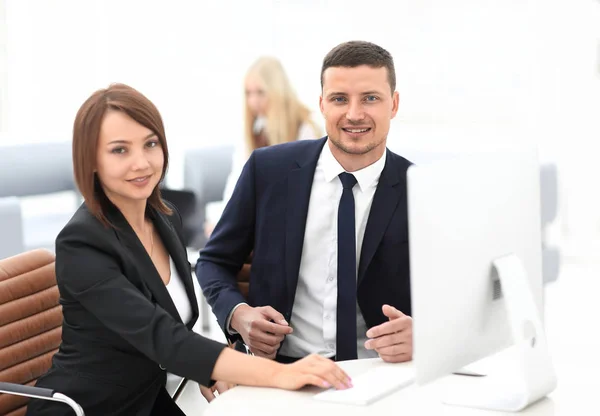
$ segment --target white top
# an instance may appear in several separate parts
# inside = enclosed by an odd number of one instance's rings
[[[311,353],[316,353],[326,356],[334,356],[336,351],[337,271],[337,220],[339,203],[343,188],[338,176],[344,169],[334,157],[327,142],[323,148],[316,167],[309,204],[298,283],[290,322],[295,332],[287,336],[280,353],[292,357],[302,357]],[[358,181],[352,191],[355,199],[356,246],[357,272],[362,246],[363,238],[372,202],[380,176],[385,164],[386,157],[385,153],[376,163],[352,173]],[[364,348],[367,326],[357,305],[357,350],[358,358],[370,358],[379,356],[374,350],[368,350]]]
[[[181,277],[177,273],[176,267],[171,257],[170,258],[170,280],[166,287],[171,297],[184,324],[186,324],[191,320],[192,314],[191,304]]]
[[[232,157],[232,169],[228,177],[224,191],[222,201],[214,202],[207,204],[206,209],[206,221],[212,225],[216,225],[225,207],[231,196],[243,169],[251,152],[246,143],[244,142],[236,147]],[[303,123],[300,127],[297,138],[297,140],[315,139],[315,131],[312,125],[308,123]]]
[[[182,280],[177,272],[176,267],[171,257],[170,258],[170,280],[166,287],[171,297],[184,324],[186,324],[192,319],[192,312],[191,303]],[[167,373],[167,386],[169,391],[176,389],[183,377],[171,373]]]

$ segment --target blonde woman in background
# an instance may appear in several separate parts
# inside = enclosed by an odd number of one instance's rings
[[[264,56],[256,60],[248,69],[245,79],[244,141],[234,152],[231,171],[228,178],[224,192],[222,202],[214,203],[207,207],[205,232],[208,236],[220,218],[221,214],[233,191],[244,165],[252,152],[256,149],[267,146],[298,140],[322,138],[322,130],[311,119],[311,112],[298,98],[290,82],[280,61],[273,57]]]

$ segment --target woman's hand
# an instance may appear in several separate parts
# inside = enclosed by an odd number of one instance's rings
[[[337,389],[344,389],[352,387],[351,379],[337,364],[330,359],[316,354],[312,354],[294,363],[282,365],[274,377],[274,387],[290,390],[296,390],[306,385],[314,385],[323,388],[333,387]]]
[[[219,395],[223,393],[231,388],[235,387],[235,385],[227,382],[218,381],[210,388],[200,385],[199,385],[201,393],[209,403],[216,397],[214,393],[218,392]]]

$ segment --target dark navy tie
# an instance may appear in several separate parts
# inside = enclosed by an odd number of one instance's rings
[[[343,172],[339,176],[343,189],[338,210],[338,279],[337,312],[336,361],[348,360],[357,358],[356,297],[356,252],[355,229],[355,203],[352,189],[357,182],[356,178],[351,174]]]

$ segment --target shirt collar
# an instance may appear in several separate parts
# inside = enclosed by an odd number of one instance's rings
[[[374,163],[366,167],[354,172],[351,172],[357,180],[358,185],[361,191],[364,191],[372,186],[376,186],[385,165],[387,151],[384,151],[383,155]],[[327,182],[330,182],[337,178],[340,173],[345,172],[344,168],[340,164],[333,155],[329,146],[329,141],[327,141],[323,147],[318,163],[322,168]]]

